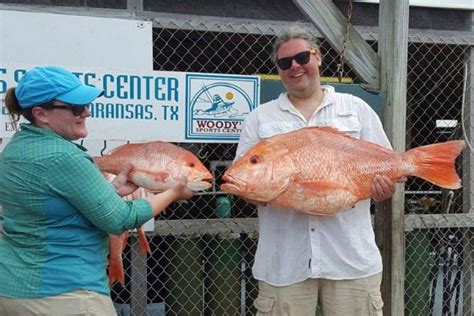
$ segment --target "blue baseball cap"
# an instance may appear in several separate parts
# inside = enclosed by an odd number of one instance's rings
[[[95,99],[103,94],[103,90],[93,86],[85,85],[72,73],[62,68],[55,66],[45,66],[43,67],[36,67],[26,73],[19,82],[15,90],[15,94],[22,109],[31,108],[35,106],[44,104],[54,100],[58,100],[73,105],[82,105],[91,103]]]

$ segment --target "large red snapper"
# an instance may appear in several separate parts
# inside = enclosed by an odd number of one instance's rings
[[[403,153],[398,153],[375,144],[348,136],[332,127],[309,127],[265,139],[250,149],[227,170],[222,179],[226,182],[220,186],[223,191],[246,198],[315,215],[327,215],[350,208],[359,201],[367,199],[371,196],[371,185],[374,175],[384,175],[395,181],[407,176],[417,176],[444,188],[457,189],[461,187],[460,180],[455,170],[455,160],[465,146],[465,141],[453,141],[418,147]]]
[[[118,147],[102,157],[93,157],[101,171],[117,175],[131,163],[133,167],[128,176],[128,180],[134,183],[138,186],[154,192],[162,192],[169,188],[174,184],[176,177],[187,177],[188,188],[194,191],[198,191],[210,188],[213,177],[209,171],[194,154],[187,150],[170,143],[158,141],[144,143],[136,143],[126,144]]]

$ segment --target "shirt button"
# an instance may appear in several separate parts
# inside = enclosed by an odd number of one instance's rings
[[[315,228],[311,228],[311,231],[314,232],[315,230]]]

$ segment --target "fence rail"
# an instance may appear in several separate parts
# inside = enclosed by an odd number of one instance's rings
[[[226,196],[215,189],[196,196],[187,204],[173,204],[165,215],[158,217],[154,233],[149,234],[153,254],[147,258],[140,257],[133,237],[124,254],[127,287],[113,286],[112,299],[121,306],[130,306],[132,315],[143,315],[149,306],[164,306],[166,315],[255,315],[252,303],[257,293],[257,285],[250,272],[258,239],[258,227],[255,208],[242,200]],[[471,203],[471,154],[466,154],[456,162],[457,171],[463,178],[464,190],[442,190],[420,179],[410,178],[406,184],[405,227],[406,254],[405,309],[407,315],[472,315],[474,302],[472,276],[474,249],[474,214]],[[290,22],[263,21],[152,13],[130,0],[128,10],[67,7],[38,6],[25,6],[10,4],[0,4],[0,10],[20,10],[110,17],[153,21],[153,61],[155,70],[190,72],[275,75],[277,71],[270,59],[272,43],[276,33]],[[406,143],[408,148],[454,139],[467,138],[472,128],[470,120],[474,103],[472,99],[474,76],[472,72],[474,33],[425,30],[409,30],[408,58]],[[213,171],[219,185],[226,163],[234,158],[236,144],[178,144],[201,156],[203,163]],[[323,57],[322,76],[338,78],[339,55],[324,38],[320,38]],[[355,27],[376,51],[378,37],[376,28]],[[346,64],[343,74],[355,84],[363,83]],[[318,34],[312,25],[301,23]],[[462,122],[466,123],[467,134],[462,128]],[[123,314],[131,313],[124,308]],[[468,88],[462,89],[465,81]]]

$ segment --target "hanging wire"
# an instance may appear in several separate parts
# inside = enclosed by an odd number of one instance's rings
[[[201,144],[200,149],[198,151],[197,156],[201,159],[206,159],[209,154],[209,150],[207,150],[206,144]]]
[[[351,20],[352,18],[353,8],[353,4],[352,0],[349,0],[347,13],[346,28],[340,53],[338,57],[339,57],[339,62],[337,65],[338,80],[340,84],[344,75],[345,55],[347,47],[347,43],[350,36],[350,30],[352,26]]]
[[[105,139],[103,142],[103,147],[100,152],[101,157],[102,156],[104,155],[104,151],[106,150],[107,146],[107,142]]]

